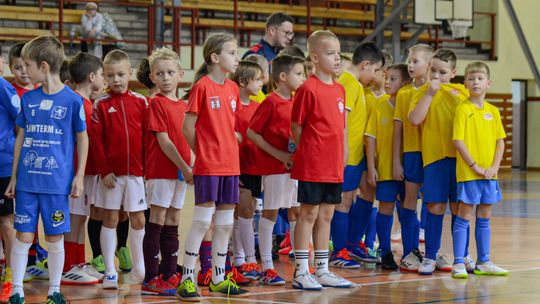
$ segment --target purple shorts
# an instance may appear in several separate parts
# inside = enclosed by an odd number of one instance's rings
[[[200,176],[194,175],[195,204],[205,203],[212,201],[217,205],[220,204],[239,204],[239,176]]]

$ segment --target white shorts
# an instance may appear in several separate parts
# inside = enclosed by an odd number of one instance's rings
[[[183,205],[184,205],[187,187],[186,183],[177,179],[151,179],[147,180],[148,202],[150,205],[154,205],[166,208],[172,207],[178,209],[182,209]]]
[[[264,210],[276,210],[283,208],[299,207],[301,205],[297,201],[298,181],[290,178],[289,172],[284,174],[279,174],[263,176],[264,200],[263,206]]]
[[[84,190],[83,194],[78,198],[69,198],[69,206],[70,214],[89,216],[90,214],[90,205],[94,204],[97,185],[97,176],[96,175],[92,176],[84,176]]]
[[[109,188],[104,185],[102,179],[99,180],[97,190],[95,207],[111,210],[120,210],[122,206],[125,212],[134,212],[146,210],[147,206],[145,198],[144,178],[140,176],[130,176],[117,176],[115,186],[114,188]]]

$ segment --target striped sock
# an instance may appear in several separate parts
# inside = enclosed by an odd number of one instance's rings
[[[315,266],[316,266],[315,270],[315,274],[318,276],[329,272],[328,267],[328,259],[329,255],[328,254],[328,250],[316,250],[314,251],[315,261]]]

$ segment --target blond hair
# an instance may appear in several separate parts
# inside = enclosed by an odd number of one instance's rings
[[[59,74],[61,66],[65,58],[63,45],[56,38],[52,36],[39,36],[26,43],[21,52],[21,57],[25,60],[30,60],[35,61],[38,65],[45,61],[49,66],[49,70],[51,74]]]
[[[470,63],[466,66],[465,71],[465,78],[468,74],[475,73],[482,73],[486,74],[488,79],[490,78],[490,71],[489,67],[486,63],[478,61]]]
[[[409,50],[409,55],[414,52],[422,52],[426,54],[426,55],[430,57],[433,55],[434,51],[434,49],[430,46],[426,44],[415,44],[417,45],[413,45]]]
[[[121,50],[116,49],[108,53],[105,57],[103,61],[104,66],[105,65],[109,65],[122,63],[126,62],[130,65],[131,65],[129,57],[129,55],[125,52]]]
[[[393,64],[393,56],[387,51],[383,49],[381,52],[383,55],[384,61],[384,65],[382,68],[382,70],[386,70],[387,68]]]
[[[174,51],[168,48],[164,47],[160,48],[154,49],[152,53],[148,58],[150,69],[151,71],[153,68],[155,63],[159,60],[170,60],[177,64],[178,68],[181,69],[180,58],[180,56]]]
[[[329,39],[335,39],[339,41],[338,37],[332,32],[329,30],[317,30],[311,34],[307,40],[307,46],[308,52],[313,52],[315,47],[319,45],[322,40]]]

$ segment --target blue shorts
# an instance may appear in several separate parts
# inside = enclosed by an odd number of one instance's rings
[[[423,167],[422,156],[421,152],[407,152],[403,154],[403,168],[404,172],[405,180],[409,182],[418,184],[422,184],[424,180],[424,172]]]
[[[16,191],[14,227],[17,231],[34,233],[38,220],[38,216],[41,214],[45,235],[58,235],[70,232],[70,223],[69,200],[68,195],[47,194],[26,192],[22,191]]]
[[[348,192],[356,190],[359,187],[362,175],[364,171],[367,171],[367,163],[364,157],[361,162],[357,165],[348,165],[345,167],[344,174],[343,192]]]
[[[377,183],[376,190],[376,199],[380,202],[397,202],[398,198],[403,199],[405,191],[404,187],[404,183],[401,181],[391,180],[386,181],[382,181]]]
[[[479,204],[494,204],[502,200],[502,196],[499,187],[498,180],[474,180],[472,181],[462,182],[458,183],[457,192],[458,193],[457,197],[458,201],[464,202],[466,204],[478,205]]]
[[[456,159],[447,157],[430,164],[424,168],[424,175],[423,200],[427,203],[438,203],[457,202],[457,192],[456,169]]]

